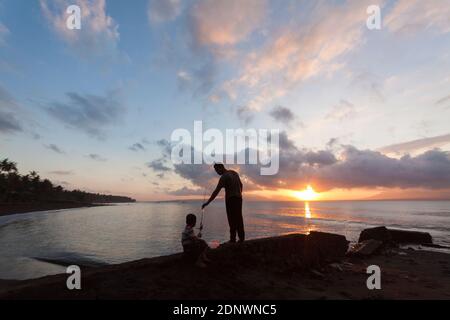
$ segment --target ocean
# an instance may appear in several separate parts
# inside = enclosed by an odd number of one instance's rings
[[[181,232],[184,227],[186,213],[193,213],[197,215],[199,224],[201,217],[200,202],[187,201],[185,202],[145,202],[107,206],[21,214],[0,217],[0,279],[27,279],[65,272],[65,268],[51,261],[66,261],[74,264],[93,265],[113,264],[180,252],[182,248],[180,242]],[[359,234],[364,228],[383,225],[394,228],[427,232],[431,234],[436,244],[450,246],[450,201],[347,201],[325,202],[254,202],[246,201],[244,205],[244,218],[247,239],[258,238],[293,233],[307,233],[313,230],[343,234],[351,241],[357,241]],[[228,240],[228,227],[223,200],[218,199],[206,208],[203,219],[204,226],[203,238],[213,246]]]

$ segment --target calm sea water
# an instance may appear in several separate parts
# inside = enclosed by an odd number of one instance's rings
[[[166,203],[140,203],[33,213],[0,217],[0,279],[24,279],[65,272],[65,268],[52,263],[41,261],[49,259],[98,264],[114,264],[143,258],[181,252],[180,235],[183,228],[186,214],[192,212],[200,218],[199,202],[168,202]],[[367,227],[385,225],[389,227],[430,232],[434,239],[435,243],[450,246],[450,201],[350,201],[346,202],[312,202],[308,204],[301,202],[244,202],[244,213],[247,238],[256,238],[291,233],[306,233],[312,230],[317,230],[342,234],[352,241],[356,241],[361,230]],[[211,243],[228,241],[228,228],[223,201],[218,200],[207,208],[204,218],[204,239]]]

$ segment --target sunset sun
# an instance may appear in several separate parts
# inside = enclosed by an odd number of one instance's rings
[[[319,195],[317,192],[315,192],[313,188],[309,185],[304,190],[295,192],[294,194],[297,199],[304,201],[310,201],[317,200]]]

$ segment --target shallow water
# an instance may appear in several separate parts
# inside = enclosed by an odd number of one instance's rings
[[[65,272],[64,267],[42,261],[46,259],[85,264],[102,264],[119,263],[144,258],[175,253],[181,251],[180,234],[184,226],[185,215],[191,212],[196,214],[200,220],[200,202],[167,202],[165,203],[140,203],[33,213],[0,217],[0,279],[24,279]],[[435,243],[450,246],[450,201],[341,201],[339,202],[312,202],[308,204],[301,202],[244,202],[244,215],[247,238],[257,238],[296,232],[305,233],[314,230],[343,234],[351,241],[356,241],[361,230],[367,227],[385,225],[389,227],[428,232],[433,236]],[[207,208],[204,218],[204,239],[211,243],[227,241],[228,235],[228,227],[223,202],[218,200]]]

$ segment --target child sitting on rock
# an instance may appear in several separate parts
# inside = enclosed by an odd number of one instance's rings
[[[186,226],[182,234],[182,244],[184,252],[193,260],[198,267],[205,268],[206,266],[205,262],[210,262],[206,255],[206,253],[209,248],[208,244],[204,240],[200,239],[201,235],[200,232],[196,237],[194,230],[196,223],[196,216],[193,214],[188,214],[186,217]]]

